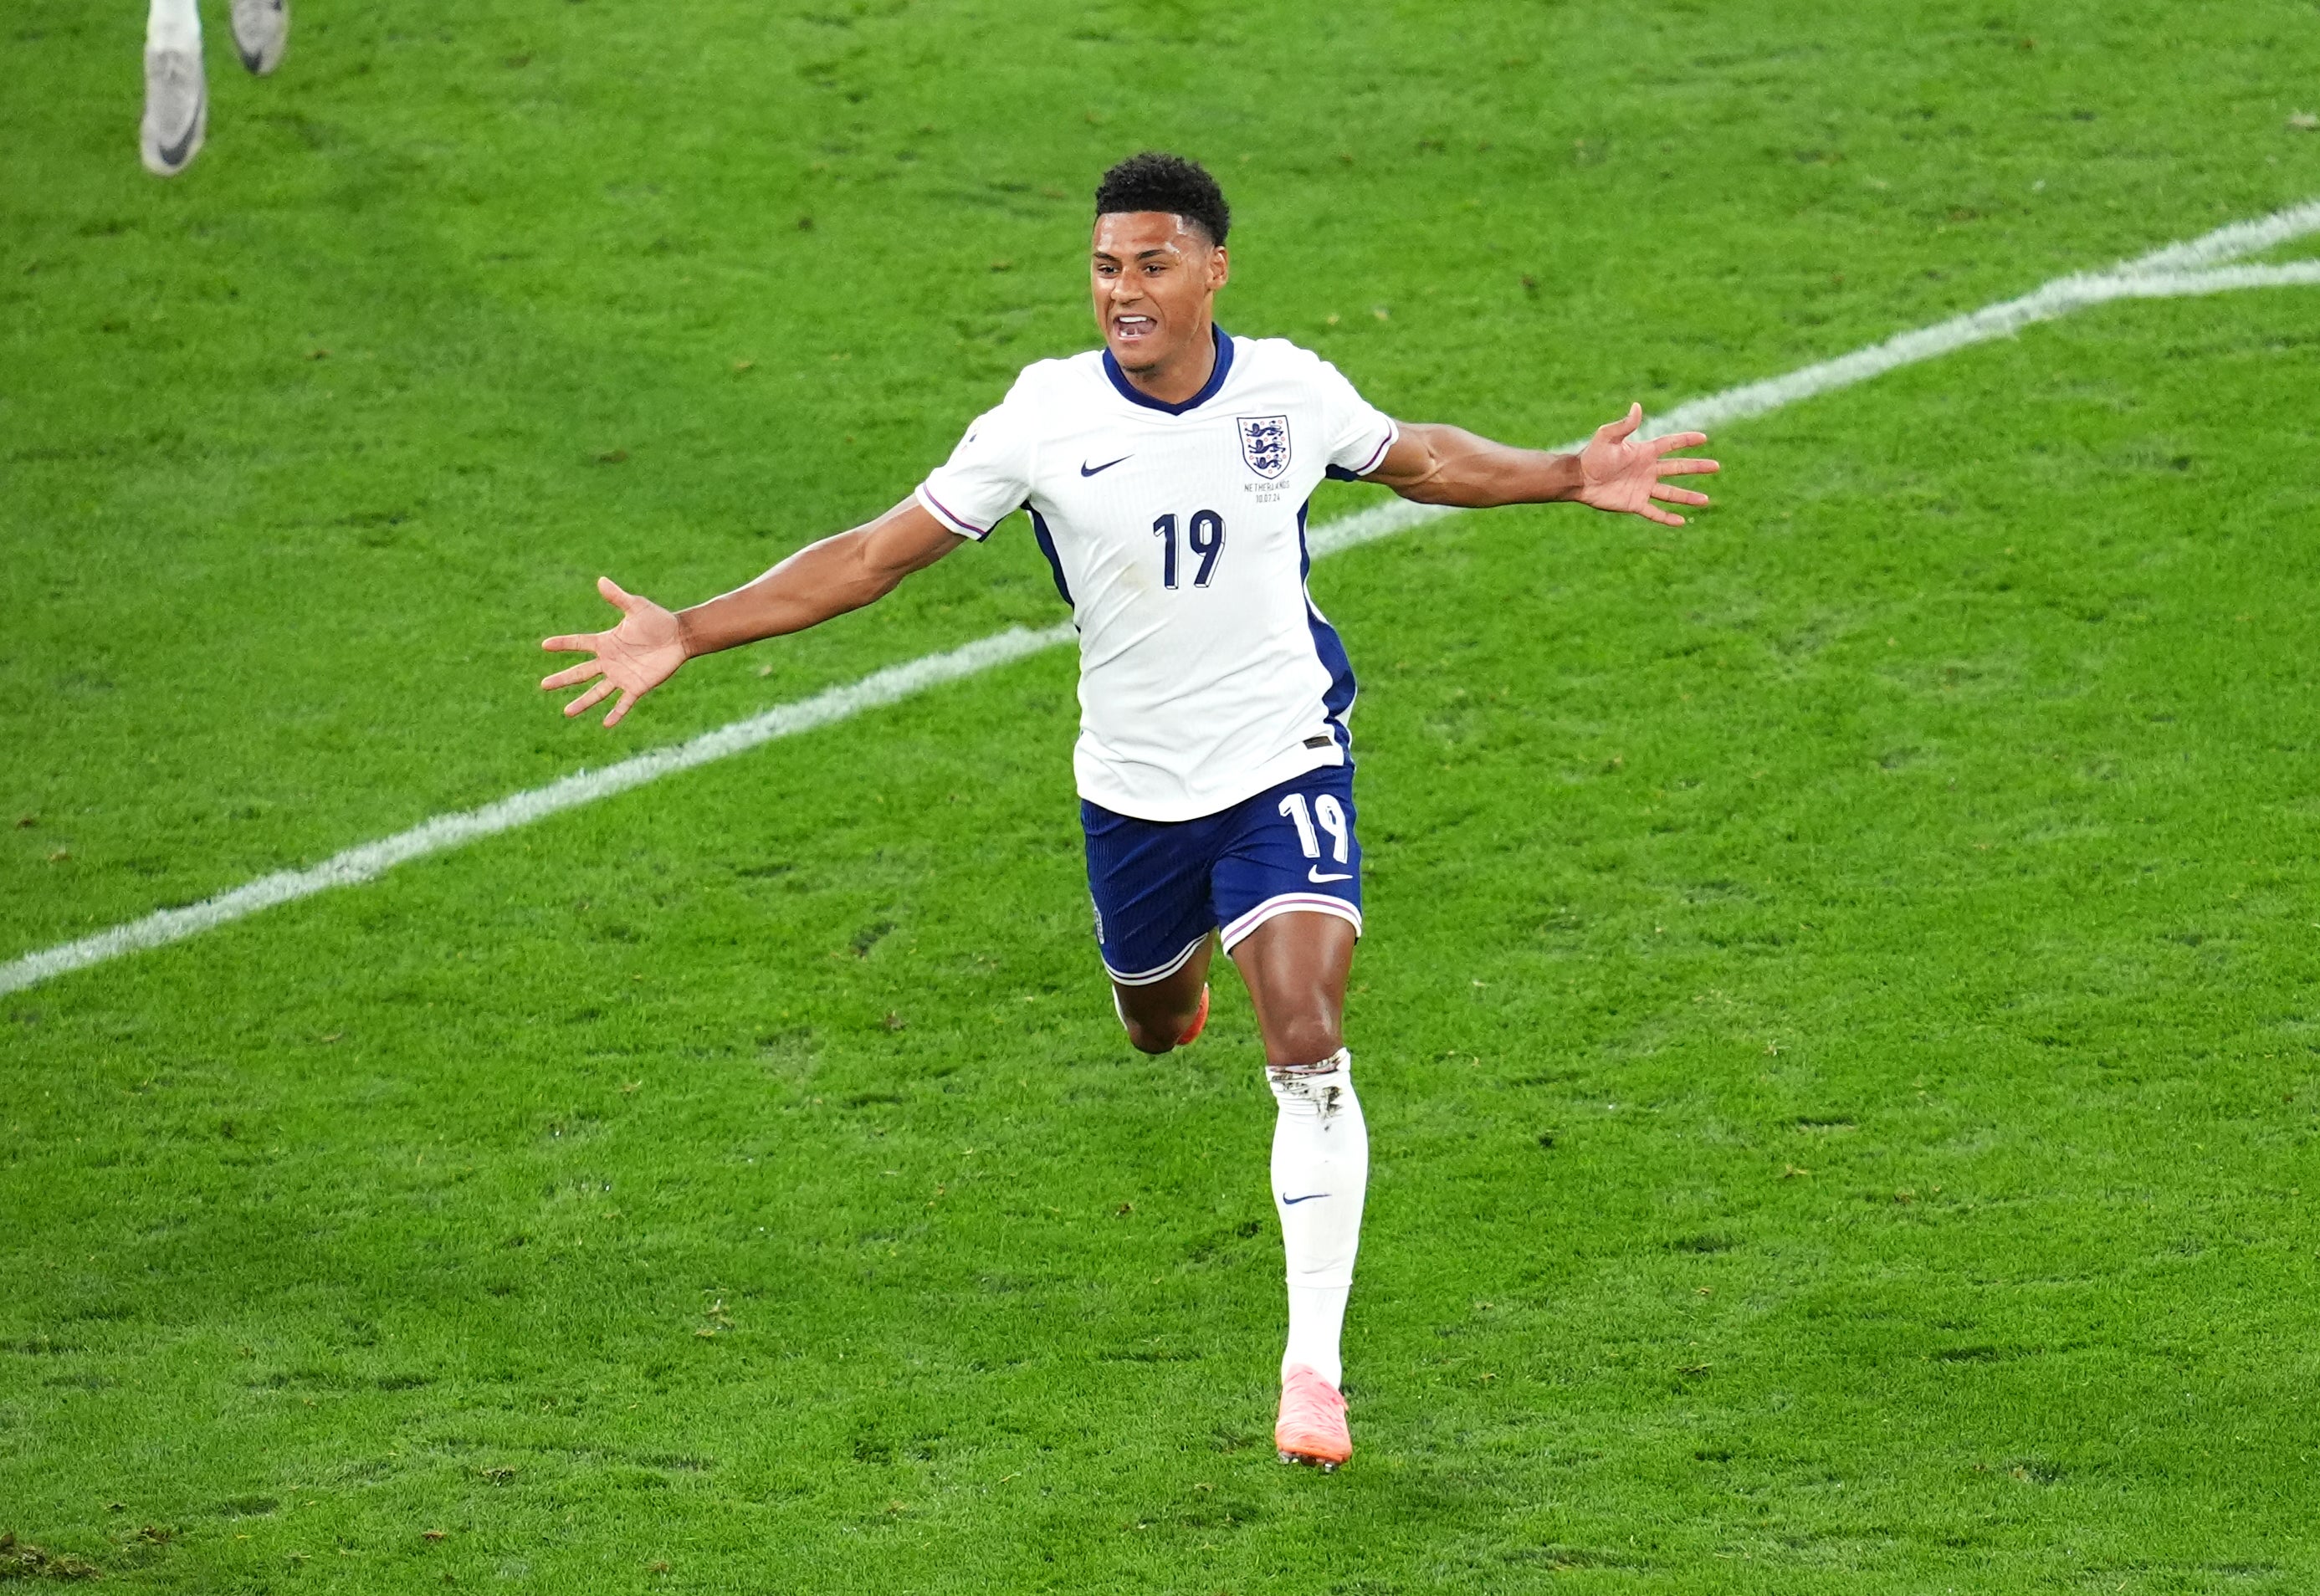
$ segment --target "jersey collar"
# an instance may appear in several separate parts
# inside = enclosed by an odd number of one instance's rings
[[[1107,346],[1102,354],[1102,365],[1106,375],[1119,394],[1136,404],[1176,416],[1195,409],[1215,396],[1225,382],[1233,359],[1233,340],[1221,328],[1212,323],[1215,354],[1211,375],[1202,388],[1191,398],[1177,404],[1157,400],[1134,387]]]

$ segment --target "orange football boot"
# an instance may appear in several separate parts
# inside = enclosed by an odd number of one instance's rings
[[[1179,1038],[1176,1046],[1181,1047],[1188,1046],[1199,1038],[1204,1029],[1210,1015],[1210,987],[1204,984],[1199,1008],[1189,1027]]]
[[[1349,1459],[1352,1449],[1343,1396],[1310,1366],[1293,1364],[1284,1375],[1275,1436],[1276,1447],[1282,1462],[1309,1464],[1329,1473]]]

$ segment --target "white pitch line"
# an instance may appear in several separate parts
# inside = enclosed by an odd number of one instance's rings
[[[90,937],[24,956],[0,966],[0,996],[13,993],[61,975],[183,939],[281,903],[375,879],[397,865],[506,830],[772,741],[844,720],[1072,640],[1074,630],[1066,622],[1036,631],[1012,628],[944,653],[927,656],[598,770],[578,772],[473,810],[436,817],[405,831],[343,851],[312,867],[274,873],[195,905],[158,911]],[[2157,250],[2104,273],[2068,275],[2033,292],[1777,377],[1688,402],[1647,423],[1655,431],[1700,430],[1757,415],[2094,305],[2121,299],[2191,296],[2274,286],[2320,286],[2320,260],[2270,266],[2217,265],[2320,231],[2320,200]],[[1316,559],[1406,530],[1458,511],[1395,499],[1311,530],[1308,547]]]
[[[0,968],[0,994],[12,993],[67,972],[181,939],[283,902],[374,879],[399,864],[539,821],[552,814],[783,738],[844,720],[1062,643],[1074,635],[1069,622],[1032,632],[1017,627],[949,650],[885,668],[856,681],[596,770],[584,770],[476,809],[436,817],[411,830],[341,852],[310,868],[273,873],[202,902],[151,914],[91,937],[23,957]]]
[[[2195,296],[2261,286],[2320,286],[2320,261],[2185,269],[2195,263],[2229,258],[2226,250],[2256,250],[2320,231],[2320,201],[2255,222],[2241,223],[2129,262],[2106,273],[2066,276],[2017,299],[2001,302],[1790,373],[1688,402],[1645,422],[1647,431],[1708,431],[1858,383],[2094,305],[2123,299]],[[1309,540],[1314,558],[1396,534],[1459,511],[1395,499],[1315,529]],[[1558,446],[1567,450],[1581,448],[1583,440]]]
[[[1704,430],[1760,414],[1918,362],[2012,334],[2025,327],[2114,300],[2207,295],[2247,287],[2320,282],[2320,262],[2187,271],[2148,265],[2176,251],[2162,251],[2108,273],[2063,277],[2022,297],[1997,304],[1774,378],[1687,403],[1654,420],[1654,428],[1665,431]],[[2305,208],[2308,231],[2320,231],[2320,204]]]
[[[2184,242],[2165,246],[2115,268],[2117,273],[2158,273],[2207,267],[2224,261],[2242,259],[2320,231],[2320,199],[2313,199],[2261,218],[2233,223]]]

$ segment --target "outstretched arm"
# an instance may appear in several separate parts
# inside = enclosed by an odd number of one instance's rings
[[[639,700],[693,657],[801,630],[873,603],[893,590],[905,576],[935,562],[965,540],[926,511],[913,497],[871,522],[802,549],[747,585],[676,613],[600,577],[601,594],[622,612],[622,620],[611,631],[548,637],[543,649],[589,653],[593,657],[544,678],[541,688],[551,691],[596,680],[564,709],[567,717],[579,715],[617,691],[623,695],[604,718],[606,727],[617,724]]]
[[[1640,441],[1633,436],[1644,418],[1638,404],[1623,418],[1601,427],[1578,454],[1553,453],[1506,446],[1448,425],[1405,423],[1380,467],[1367,477],[1418,502],[1477,508],[1519,503],[1572,501],[1608,511],[1638,514],[1667,525],[1682,525],[1684,518],[1660,508],[1653,500],[1697,507],[1711,503],[1707,495],[1668,483],[1666,477],[1717,472],[1718,462],[1694,458],[1667,458],[1672,452],[1706,444],[1704,433],[1685,432]]]

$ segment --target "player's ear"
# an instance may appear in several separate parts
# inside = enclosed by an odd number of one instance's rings
[[[1225,286],[1229,277],[1229,261],[1226,247],[1220,244],[1211,247],[1208,268],[1208,282],[1212,292]]]

